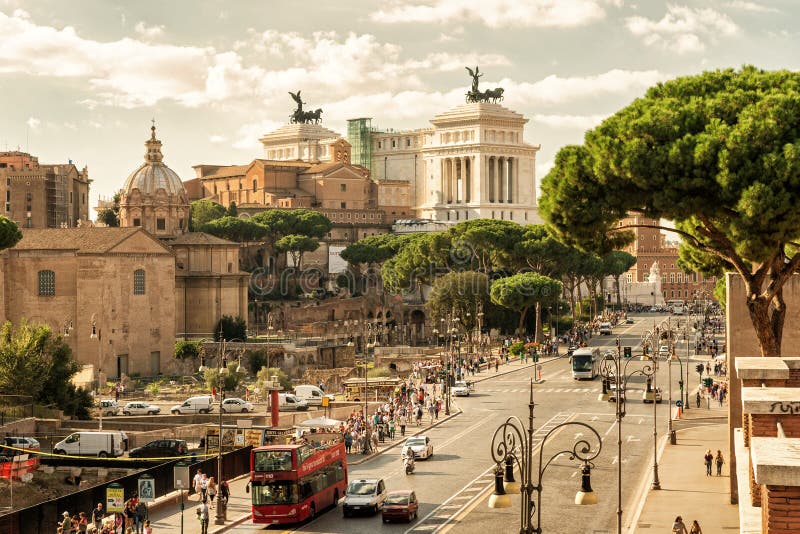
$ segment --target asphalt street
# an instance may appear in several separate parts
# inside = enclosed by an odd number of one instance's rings
[[[434,457],[418,462],[415,474],[407,476],[402,472],[399,447],[349,470],[349,479],[384,478],[388,489],[414,489],[420,501],[419,518],[410,524],[383,524],[380,517],[342,518],[341,509],[329,510],[312,521],[291,528],[258,526],[248,522],[233,528],[231,532],[248,533],[269,530],[315,533],[373,533],[376,529],[407,534],[447,532],[479,533],[517,531],[520,519],[519,496],[513,496],[512,508],[498,510],[488,509],[487,501],[492,485],[491,442],[496,429],[510,416],[518,416],[527,426],[532,367],[485,380],[477,384],[474,394],[453,401],[463,410],[462,414],[431,430],[428,434],[434,445]],[[587,428],[569,424],[549,434],[542,451],[544,464],[555,455],[542,480],[541,524],[544,531],[557,533],[612,532],[616,529],[618,467],[622,466],[622,501],[623,517],[633,513],[632,507],[652,478],[654,409],[652,404],[643,404],[644,377],[632,375],[627,390],[627,414],[622,423],[622,456],[618,455],[617,428],[614,403],[598,401],[601,380],[577,381],[572,379],[568,358],[563,357],[542,364],[542,382],[534,385],[534,449],[533,472],[537,472],[542,439],[558,425],[575,421],[591,425],[604,440],[592,472],[592,486],[600,499],[597,506],[578,506],[574,504],[575,493],[580,489],[580,463],[560,451],[570,451],[576,441],[587,439],[595,449],[598,443]],[[617,325],[612,336],[594,336],[589,343],[603,350],[615,350],[618,336],[622,346],[632,346],[634,357],[627,369],[629,373],[649,363],[640,359],[642,334],[666,318],[652,314],[634,316],[634,324]],[[657,382],[664,392],[664,403],[656,406],[659,446],[665,437],[668,420],[668,362],[660,361]],[[678,367],[675,361],[672,371],[673,399],[678,399]],[[697,374],[691,376],[696,387]]]

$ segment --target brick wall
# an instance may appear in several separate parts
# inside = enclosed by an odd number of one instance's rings
[[[786,383],[786,387],[800,387],[800,369],[796,369],[790,368],[790,376]]]
[[[766,534],[794,534],[800,531],[800,487],[774,486],[764,486],[761,493],[762,513],[762,531]]]
[[[754,469],[752,462],[752,456],[748,455],[749,469],[749,482],[750,490],[751,506],[758,507],[762,506],[762,498],[761,485],[755,483]]]
[[[780,422],[787,438],[800,438],[800,416],[785,414],[749,414],[750,435],[754,437],[777,437],[777,423]]]

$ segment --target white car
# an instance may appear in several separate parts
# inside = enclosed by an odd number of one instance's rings
[[[161,410],[159,406],[149,404],[145,402],[140,402],[129,402],[123,406],[122,411],[123,415],[129,416],[132,415],[154,415],[159,414]]]
[[[453,386],[452,391],[452,395],[457,396],[470,396],[470,389],[465,381],[456,381]]]
[[[228,398],[223,401],[222,406],[223,412],[228,413],[248,413],[254,410],[253,404],[242,399],[238,398]]]
[[[403,446],[403,449],[410,447],[413,451],[416,459],[427,459],[433,455],[433,446],[429,438],[423,434],[418,436],[413,436],[408,438]]]
[[[668,345],[661,345],[658,352],[659,356],[669,357],[670,353],[670,350]]]

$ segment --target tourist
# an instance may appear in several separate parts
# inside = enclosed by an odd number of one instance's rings
[[[717,453],[715,460],[716,466],[716,474],[717,476],[721,476],[722,472],[722,467],[724,463],[724,459],[722,454],[720,450],[718,450]]]
[[[702,534],[702,530],[697,520],[693,520],[691,528],[689,534]]]
[[[704,457],[704,461],[706,468],[706,476],[712,476],[712,461],[715,459],[710,449],[706,451]]]
[[[688,534],[686,527],[683,521],[681,516],[677,516],[673,524],[672,529],[672,534]]]

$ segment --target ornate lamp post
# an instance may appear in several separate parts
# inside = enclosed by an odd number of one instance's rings
[[[575,498],[575,504],[584,505],[592,505],[598,502],[596,494],[592,491],[590,483],[590,472],[593,465],[592,460],[599,456],[602,446],[602,438],[594,428],[582,422],[571,421],[557,425],[546,434],[539,446],[537,477],[533,480],[533,453],[536,446],[533,442],[533,414],[535,404],[533,398],[533,380],[530,385],[529,415],[527,429],[520,419],[515,416],[510,417],[496,429],[492,440],[491,451],[492,457],[497,465],[495,469],[495,491],[489,500],[489,508],[506,508],[511,506],[510,493],[521,493],[520,534],[541,534],[541,508],[542,480],[544,473],[553,460],[563,454],[567,454],[571,460],[579,460],[582,464],[582,485]],[[570,449],[559,451],[544,461],[543,456],[546,442],[557,430],[570,426],[576,426],[591,432],[589,438],[576,440]],[[518,485],[513,481],[513,471],[515,464],[519,469],[522,484]],[[592,433],[597,441],[596,451],[592,447]],[[506,483],[503,482],[503,463],[505,467]],[[533,525],[533,516],[536,512],[536,526]]]
[[[661,489],[658,473],[657,456],[657,420],[655,416],[657,406],[654,381],[657,369],[657,353],[651,353],[648,363],[643,365],[642,369],[635,369],[630,372],[626,369],[634,359],[622,360],[620,352],[620,342],[619,337],[616,342],[617,348],[616,353],[610,352],[611,360],[604,357],[601,362],[602,392],[598,399],[602,401],[608,401],[610,397],[608,391],[612,382],[614,386],[615,408],[615,416],[618,430],[617,443],[618,450],[617,457],[617,533],[621,534],[622,530],[622,421],[626,414],[625,408],[627,383],[630,377],[639,375],[645,377],[649,385],[653,382],[654,428],[654,458],[652,490]]]

